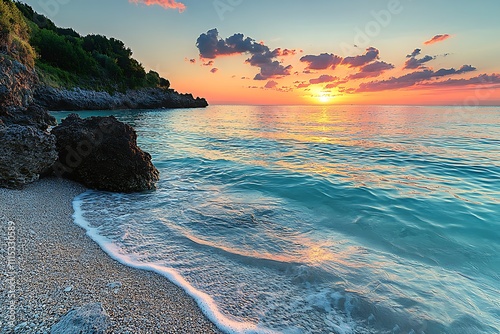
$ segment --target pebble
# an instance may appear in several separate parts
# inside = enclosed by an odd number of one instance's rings
[[[119,288],[118,289],[122,287],[122,283],[120,282],[111,282],[113,283],[108,283],[107,286],[108,287],[111,289],[115,289]]]
[[[21,329],[25,329],[23,328],[27,327],[28,323],[26,322],[22,322],[24,323],[19,324],[15,327],[14,331],[19,331]]]

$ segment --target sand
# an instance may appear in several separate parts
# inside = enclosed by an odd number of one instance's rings
[[[0,189],[0,333],[49,333],[52,325],[73,308],[94,302],[100,302],[112,320],[108,333],[221,333],[204,315],[193,299],[177,286],[158,274],[127,267],[109,258],[72,220],[72,199],[86,189],[75,183],[55,178],[49,178],[34,183],[19,191]],[[14,237],[16,242],[7,242]],[[14,280],[15,290],[11,289]]]

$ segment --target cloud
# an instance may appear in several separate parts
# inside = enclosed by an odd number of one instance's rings
[[[193,64],[196,63],[196,59],[191,59],[189,60],[191,64],[192,62]]]
[[[341,93],[352,94],[354,94],[356,91],[357,90],[353,88],[339,87],[338,91]]]
[[[419,55],[420,55],[421,51],[422,50],[418,48],[414,50],[411,54],[406,56],[408,58],[414,58]]]
[[[310,83],[309,83],[305,81],[296,81],[292,83],[296,86],[294,87],[298,89],[302,88],[306,88],[310,86]]]
[[[318,78],[308,80],[310,84],[314,84],[329,83],[334,81],[338,79],[339,78],[334,76],[328,75],[322,75]]]
[[[276,78],[289,75],[293,67],[291,65],[285,66],[280,63],[276,58],[280,56],[292,55],[296,50],[283,49],[279,48],[272,50],[267,46],[239,33],[233,35],[225,39],[220,38],[217,29],[213,29],[202,34],[198,37],[196,45],[199,49],[200,57],[206,59],[214,59],[221,56],[241,55],[249,53],[252,56],[246,60],[246,63],[260,68],[260,73],[255,76],[254,80],[266,80],[270,78]]]
[[[451,38],[451,35],[447,34],[440,34],[433,37],[433,38],[423,43],[426,45],[429,45],[437,43],[448,39]]]
[[[278,61],[274,59],[281,53],[280,49],[276,49],[272,51],[264,45],[265,49],[264,52],[258,53],[253,53],[251,57],[245,61],[253,66],[261,68],[261,72],[255,76],[254,80],[266,80],[269,78],[273,78],[283,76],[289,76],[293,67],[290,65],[284,66]]]
[[[484,74],[472,78],[466,79],[450,79],[443,81],[423,83],[418,86],[426,87],[444,87],[449,86],[456,87],[460,86],[477,85],[493,85],[500,84],[500,74],[493,73],[492,75]]]
[[[383,61],[379,61],[366,65],[361,68],[361,72],[372,73],[377,73],[389,70],[395,68],[395,66],[391,64],[387,63]]]
[[[219,38],[219,34],[217,29],[213,29],[202,34],[198,37],[196,45],[198,48],[200,53],[200,57],[207,59],[214,59],[219,56],[241,54],[247,52],[254,53],[256,48],[260,48],[263,46],[248,38],[244,39],[243,34],[236,34],[225,40]]]
[[[434,71],[427,69],[410,73],[399,77],[393,77],[389,79],[380,81],[373,81],[361,84],[357,90],[357,92],[372,92],[397,89],[415,86],[416,84],[436,78],[452,75],[467,73],[477,69],[469,65],[464,65],[458,70],[452,68],[450,69],[441,69],[437,71]]]
[[[210,72],[215,74],[216,73],[217,73],[219,69],[217,68],[212,68],[210,71]]]
[[[267,89],[273,89],[277,87],[278,83],[278,82],[271,80],[269,81],[268,81],[266,85],[264,87]]]
[[[277,56],[291,56],[296,54],[298,52],[294,49],[292,50],[288,49],[284,49],[279,48],[275,49],[275,51],[277,54]]]
[[[258,66],[261,68],[261,72],[254,77],[254,80],[266,80],[270,78],[274,78],[279,77],[286,76],[290,75],[290,73],[293,67],[289,65],[285,67],[277,61],[273,61],[263,64],[255,65],[253,66]]]
[[[426,67],[422,64],[424,64],[432,60],[436,59],[436,57],[427,55],[420,59],[417,59],[416,56],[420,54],[420,49],[415,49],[412,54],[407,56],[407,58],[409,58],[405,63],[403,69],[422,69]]]
[[[350,57],[346,57],[342,62],[342,65],[346,65],[352,68],[353,67],[360,67],[365,65],[379,58],[379,50],[373,47],[370,47],[366,49],[366,53],[362,55]]]
[[[373,47],[366,48],[365,54],[361,55],[343,58],[335,54],[323,53],[319,55],[309,55],[303,56],[300,61],[308,64],[304,72],[305,73],[311,73],[311,70],[324,70],[329,69],[334,70],[339,65],[345,65],[352,68],[357,67],[361,67],[379,58],[379,50]]]
[[[324,88],[327,89],[332,89],[337,87],[342,84],[346,83],[348,81],[340,81],[336,82],[327,84]]]
[[[435,72],[435,77],[439,77],[457,74],[461,74],[469,72],[476,71],[476,68],[470,65],[463,65],[460,69],[456,70],[452,68],[450,69],[441,69]]]
[[[186,8],[186,6],[182,3],[175,0],[129,0],[130,3],[134,3],[137,4],[141,3],[147,5],[147,6],[158,5],[164,8],[169,9],[176,9],[180,12],[182,13]]]
[[[334,69],[342,62],[343,58],[334,54],[323,53],[319,55],[308,55],[301,57],[300,61],[308,64],[305,70],[315,70]]]
[[[446,57],[450,55],[451,54],[447,53],[435,56],[426,55],[423,58],[417,59],[417,56],[421,54],[421,49],[417,48],[410,54],[406,56],[406,58],[410,58],[405,62],[403,69],[423,69],[427,68],[424,64],[439,57]]]
[[[375,77],[377,77],[387,71],[395,68],[395,66],[391,64],[381,61],[378,61],[371,63],[361,67],[360,72],[357,73],[349,76],[348,78],[352,80],[364,78]]]
[[[214,65],[214,61],[212,60],[209,61],[204,63],[203,62],[203,66],[213,66]]]

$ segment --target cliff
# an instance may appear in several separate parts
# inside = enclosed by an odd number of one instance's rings
[[[124,93],[116,92],[112,94],[106,92],[89,90],[80,88],[66,89],[59,89],[47,86],[39,86],[36,90],[34,96],[36,103],[50,110],[54,111],[67,110],[71,111],[84,110],[107,110],[130,109],[146,109],[169,108],[199,108],[208,106],[207,100],[200,98],[195,98],[190,94],[180,94],[170,89],[154,88],[145,88],[133,90],[128,90]]]
[[[48,18],[35,12],[30,6],[19,2],[14,3],[9,0],[2,0],[14,6],[12,21],[22,21],[19,25],[25,24],[23,35],[28,48],[24,54],[34,66],[38,75],[38,84],[34,94],[35,102],[50,110],[81,110],[174,108],[192,108],[205,107],[209,104],[205,99],[195,98],[190,94],[181,94],[170,88],[170,81],[162,77],[155,71],[146,72],[142,64],[132,57],[133,53],[122,41],[100,35],[91,35],[83,36],[72,29],[58,27]]]
[[[205,99],[195,98],[190,94],[181,94],[169,88],[171,83],[151,70],[147,74],[141,64],[131,57],[132,53],[122,42],[102,36],[88,36],[84,38],[72,30],[58,28],[51,21],[36,13],[27,5],[9,0],[0,0],[0,187],[19,188],[28,183],[35,181],[43,174],[53,174],[78,180],[90,187],[104,190],[129,192],[154,189],[159,173],[151,162],[151,156],[136,146],[136,134],[133,128],[112,118],[95,118],[87,122],[74,115],[52,131],[48,128],[56,124],[54,117],[46,110],[84,110],[168,108],[189,108],[204,107],[208,105]]]

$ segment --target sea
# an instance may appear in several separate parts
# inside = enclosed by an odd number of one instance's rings
[[[113,115],[137,129],[139,146],[150,154],[161,175],[156,191],[126,194],[89,190],[74,199],[74,221],[113,258],[128,266],[157,272],[183,289],[194,298],[206,316],[226,333],[320,333],[463,334],[500,333],[500,107],[422,106],[211,106],[205,109],[98,111],[78,112],[83,117]],[[59,121],[70,112],[56,112]]]

